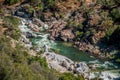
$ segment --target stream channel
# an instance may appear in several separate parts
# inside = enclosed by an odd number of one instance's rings
[[[40,47],[41,48],[43,48],[44,45],[47,45],[50,49],[51,50],[57,53],[58,54],[65,56],[76,62],[84,62],[89,65],[91,65],[95,64],[99,67],[97,67],[99,72],[100,69],[101,72],[105,72],[102,74],[107,73],[111,73],[111,75],[119,77],[117,80],[120,80],[120,66],[115,64],[116,63],[109,62],[111,61],[106,61],[95,58],[97,57],[92,56],[88,53],[87,53],[80,51],[76,48],[71,45],[71,43],[64,42],[60,41],[53,41],[48,39],[49,33],[34,32],[26,25],[25,24],[25,20],[23,20],[21,25],[19,26],[22,32],[31,32],[35,35],[37,35],[37,37],[31,38],[30,37],[30,41],[31,41],[33,45],[36,45]],[[109,79],[104,79],[107,80]]]

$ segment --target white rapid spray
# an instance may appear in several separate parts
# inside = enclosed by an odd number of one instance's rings
[[[42,46],[46,45],[50,48],[51,48],[55,45],[57,44],[53,41],[48,39],[49,34],[44,34],[42,33],[38,35],[38,40],[36,37],[36,40],[35,38],[33,42],[41,47],[44,47]]]
[[[30,29],[28,28],[29,27],[25,25],[27,21],[24,19],[21,20],[21,25],[19,25],[19,27],[22,33],[23,31],[23,33],[26,32],[30,31]]]
[[[51,48],[55,45],[57,44],[53,41],[48,39],[49,34],[48,33],[44,33],[36,32],[32,31],[26,24],[28,24],[32,22],[29,20],[22,19],[21,21],[21,25],[19,27],[22,33],[27,36],[26,32],[27,33],[28,32],[34,35],[35,36],[37,37],[35,39],[34,37],[33,43],[34,43],[40,47],[44,47],[42,46],[46,45],[50,48]],[[46,23],[43,27],[45,26],[46,28]],[[41,27],[40,26],[40,28],[41,28]]]

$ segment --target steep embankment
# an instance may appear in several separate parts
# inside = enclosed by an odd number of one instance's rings
[[[16,79],[21,80],[47,80],[51,79],[56,80],[58,79],[57,74],[54,74],[54,71],[48,69],[47,65],[46,60],[37,56],[36,57],[29,55],[29,50],[25,48],[19,40],[20,36],[20,31],[18,27],[19,19],[18,19],[14,17],[10,16],[4,17],[3,15],[1,19],[1,15],[0,17],[1,22],[0,25],[0,80],[12,80]]]

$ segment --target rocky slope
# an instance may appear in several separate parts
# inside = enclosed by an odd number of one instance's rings
[[[40,0],[36,1],[30,0],[32,1],[23,0],[16,2],[9,0],[6,2],[3,0],[0,5],[1,9],[0,10],[0,14],[1,18],[4,18],[4,16],[7,16],[5,19],[6,21],[13,20],[13,21],[9,23],[5,22],[4,23],[5,28],[2,26],[0,34],[3,35],[7,36],[9,40],[9,36],[14,39],[16,39],[9,42],[11,43],[11,47],[15,48],[16,47],[16,43],[14,42],[20,37],[19,30],[15,27],[13,25],[17,25],[15,20],[11,17],[10,16],[12,15],[22,17],[29,20],[33,21],[34,24],[26,24],[32,31],[39,32],[49,32],[50,34],[49,39],[60,41],[64,41],[72,43],[74,47],[78,48],[78,49],[92,54],[98,57],[103,58],[108,58],[116,62],[120,62],[119,53],[119,44],[120,37],[119,39],[120,27],[119,29],[120,22],[119,24],[120,16],[120,6],[119,8],[120,3],[119,0],[113,0],[109,1],[105,0],[106,1],[92,0],[55,0],[57,1],[51,0],[46,1]],[[36,37],[36,34],[31,33],[33,32],[29,32],[22,35],[21,41],[24,42],[29,49],[31,48],[31,44],[27,38],[32,37]],[[52,61],[52,59],[56,60],[57,61],[59,61],[59,58],[57,57],[58,60],[55,58],[50,58],[51,62],[47,61],[52,65],[57,62]],[[55,56],[55,54],[49,53],[44,53],[45,57],[48,58],[50,54],[51,56]],[[66,67],[66,62],[62,61],[63,62],[58,64],[58,65],[62,65]],[[30,53],[35,56],[34,51],[35,50],[31,50]],[[1,20],[0,25],[4,24],[3,23]],[[46,23],[47,25],[43,27]],[[11,4],[15,4],[16,5],[11,5]],[[10,19],[7,19],[8,16]],[[78,73],[80,69],[78,69]],[[12,24],[10,23],[15,22]],[[13,61],[14,63],[14,60],[10,60]],[[1,50],[3,50],[2,47]],[[81,64],[79,65],[78,63],[79,67]]]
[[[117,31],[116,30],[119,26],[119,20],[120,16],[119,11],[119,1],[113,0],[109,1],[103,0],[105,1],[93,0],[72,0],[74,1],[68,0],[63,0],[49,1],[51,0],[45,1],[47,2],[41,0],[35,1],[31,1],[23,1],[20,6],[15,5],[14,7],[8,7],[8,10],[0,10],[7,14],[4,15],[6,15],[13,14],[18,16],[31,19],[35,17],[40,18],[41,21],[40,24],[39,26],[44,23],[48,25],[49,26],[49,30],[48,31],[50,34],[50,39],[55,40],[63,41],[72,42],[74,46],[78,48],[78,49],[92,54],[101,58],[111,58],[116,55],[111,54],[120,46],[117,46],[115,45],[120,43],[118,42],[114,44],[111,43],[113,43],[112,38],[113,40],[112,34]],[[119,53],[114,53],[117,55],[119,55]],[[115,57],[118,61],[119,59]],[[117,33],[119,34],[119,30]],[[119,40],[119,36],[117,39]],[[43,23],[41,23],[42,22],[43,20]]]

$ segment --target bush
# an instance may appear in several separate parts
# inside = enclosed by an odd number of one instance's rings
[[[49,8],[55,8],[55,3],[58,1],[56,0],[43,0],[45,6]]]
[[[59,79],[60,80],[84,80],[83,77],[79,76],[75,77],[73,74],[69,73],[65,73],[61,75]]]
[[[116,8],[111,11],[111,15],[115,21],[119,19],[120,19],[120,8]]]
[[[34,56],[36,57],[29,58],[29,64],[33,63],[34,62],[39,62],[40,65],[45,68],[48,68],[46,61],[46,59],[44,58],[39,57],[41,56]]]
[[[109,44],[116,45],[120,50],[120,26],[118,26],[118,29],[117,27],[109,37],[109,42],[108,40]]]
[[[43,1],[41,0],[28,0],[28,2],[29,2],[33,5],[35,6],[41,3]]]
[[[4,26],[5,25],[10,28],[10,27],[8,26],[13,25],[12,28],[18,28],[19,23],[19,19],[12,16],[8,16],[3,18],[4,22]]]
[[[22,0],[5,0],[5,3],[11,5],[15,4],[21,1]]]
[[[46,60],[43,58],[41,58],[37,56],[36,57],[28,55],[27,51],[24,47],[19,44],[18,45],[17,43],[15,48],[11,47],[10,40],[11,39],[9,39],[4,36],[0,36],[0,80],[16,80],[14,79],[21,80],[58,80],[58,76],[56,75],[59,75],[52,70],[49,70],[47,66]]]
[[[4,25],[7,29],[8,28],[5,32],[5,35],[12,37],[14,39],[18,40],[20,37],[20,31],[18,27],[19,23],[19,19],[18,19],[14,17],[10,16],[8,17],[4,17]]]

